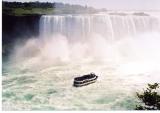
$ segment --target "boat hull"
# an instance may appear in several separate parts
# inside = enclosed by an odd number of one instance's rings
[[[88,85],[96,82],[98,77],[99,76],[94,76],[96,77],[92,78],[80,81],[74,80],[74,82],[73,86],[76,87],[80,87]]]

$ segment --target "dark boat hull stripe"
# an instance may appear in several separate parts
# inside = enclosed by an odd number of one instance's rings
[[[81,84],[74,84],[75,87],[79,87],[91,84],[91,83],[95,83],[96,82],[96,78],[95,80],[91,81]]]

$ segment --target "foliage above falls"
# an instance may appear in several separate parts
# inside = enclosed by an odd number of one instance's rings
[[[35,14],[39,15],[48,14],[64,14],[73,13],[71,14],[77,13],[75,14],[80,13],[94,13],[98,11],[98,10],[95,9],[91,7],[78,5],[74,5],[59,3],[40,2],[23,2],[25,3],[19,2],[9,2],[3,1],[2,5],[3,13],[3,14],[19,16],[26,15],[31,15]]]

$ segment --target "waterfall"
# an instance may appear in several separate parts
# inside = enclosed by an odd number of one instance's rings
[[[23,41],[17,41],[14,48],[12,50],[9,61],[3,67],[2,86],[3,84],[3,108],[7,110],[129,110],[134,109],[137,104],[136,92],[137,92],[146,87],[146,84],[151,83],[160,83],[160,18],[153,15],[147,16],[131,15],[103,14],[93,14],[89,15],[45,15],[40,18],[40,33],[38,37],[29,38]],[[90,73],[93,72],[98,75],[98,79],[96,83],[80,88],[76,88],[72,87],[74,78],[83,75]]]
[[[68,63],[68,64],[72,63],[81,62],[89,63],[94,62],[100,62],[108,64],[113,64],[117,65],[126,63],[131,62],[137,62],[136,66],[137,65],[144,64],[140,61],[147,62],[152,62],[156,64],[160,62],[159,58],[160,56],[159,52],[160,48],[159,44],[160,42],[159,35],[160,37],[160,18],[156,16],[152,15],[148,16],[144,15],[136,15],[130,14],[124,15],[112,14],[95,14],[81,15],[83,14],[75,15],[68,14],[64,15],[45,15],[41,16],[39,28],[40,34],[39,38],[29,40],[21,46],[15,47],[15,51],[11,58],[14,61],[25,61],[29,60],[25,65],[30,68],[34,67],[38,65],[47,66],[58,65]]]
[[[129,15],[121,16],[123,15],[119,15],[99,14],[93,14],[91,15],[45,15],[41,17],[40,22],[40,36],[44,37],[48,37],[55,34],[61,34],[71,39],[77,40],[80,39],[84,40],[90,36],[90,34],[95,33],[100,35],[104,37],[108,40],[118,40],[126,36],[131,36],[136,35],[140,33],[151,32],[159,32],[160,30],[160,19],[152,16],[145,16]]]

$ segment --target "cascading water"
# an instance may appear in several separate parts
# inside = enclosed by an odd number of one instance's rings
[[[12,55],[11,55],[9,68],[3,77],[3,109],[9,109],[30,110],[34,109],[49,110],[107,110],[134,109],[137,100],[135,96],[137,90],[141,90],[141,88],[148,83],[155,82],[160,82],[160,59],[160,44],[160,18],[153,16],[146,16],[142,15],[140,16],[128,14],[129,15],[120,15],[116,14],[112,15],[106,14],[94,14],[90,15],[45,15],[40,18],[40,35],[38,38],[30,39],[23,45],[17,44]],[[73,78],[78,75],[86,74],[87,73],[94,72],[99,75],[98,81],[94,84],[80,88],[76,88],[72,87]],[[12,98],[7,98],[8,94]]]
[[[125,36],[132,36],[140,33],[147,32],[153,32],[158,31],[159,33],[160,27],[160,20],[156,18],[148,16],[136,16],[132,15],[124,16],[115,15],[103,14],[95,15],[46,15],[41,17],[40,22],[40,32],[41,36],[45,36],[44,37],[52,35],[56,33],[59,33],[66,36],[68,39],[71,38],[77,38],[74,40],[78,40],[78,38],[80,38],[86,40],[91,33],[95,33],[100,35],[104,37],[108,40],[114,40],[116,41],[124,37]]]

